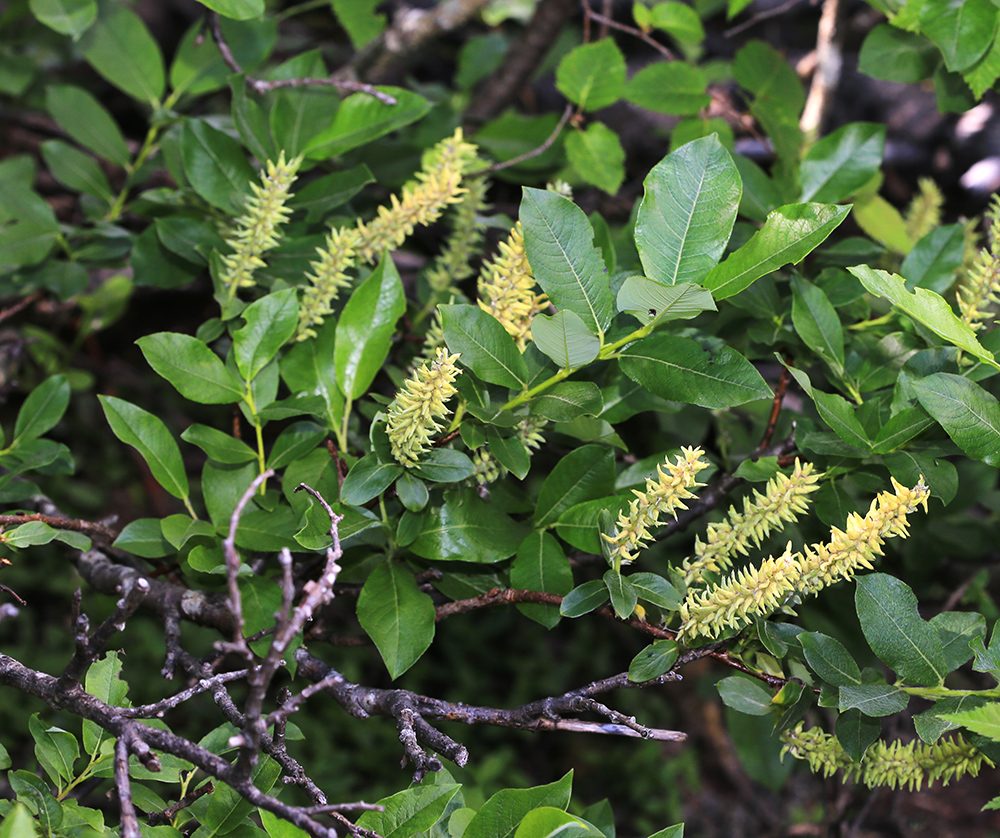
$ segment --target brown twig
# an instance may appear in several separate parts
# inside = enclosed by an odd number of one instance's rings
[[[536,148],[508,160],[493,165],[475,172],[471,176],[479,176],[508,168],[539,156],[549,149],[558,137],[567,123],[575,112],[575,106],[567,105],[559,121],[553,130],[543,143]]]
[[[783,14],[799,4],[803,0],[789,0],[779,6],[769,8],[755,14],[745,21],[723,32],[724,37],[731,38],[762,21]]]
[[[621,31],[639,38],[655,49],[668,60],[674,60],[675,56],[671,50],[658,42],[648,33],[636,27],[620,23],[611,18],[593,11],[589,7],[586,0],[584,0],[584,8],[586,16],[602,24],[602,27],[609,27]]]
[[[42,298],[44,292],[38,291],[24,297],[16,303],[0,311],[0,323],[15,315],[38,300]]]
[[[101,522],[96,522],[51,516],[38,513],[23,513],[21,514],[12,514],[0,515],[0,527],[15,526],[30,522],[42,522],[55,529],[60,529],[96,535],[112,543],[118,534]]]

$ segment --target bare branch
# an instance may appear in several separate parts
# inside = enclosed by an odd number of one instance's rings
[[[135,808],[133,804],[128,762],[128,747],[124,737],[120,737],[115,741],[114,758],[114,776],[120,811],[120,832],[121,838],[140,838],[141,834]]]

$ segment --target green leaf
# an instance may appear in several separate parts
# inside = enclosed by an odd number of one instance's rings
[[[667,156],[649,173],[644,182],[645,192],[636,218],[635,239],[645,275],[651,279],[671,285],[684,282],[700,284],[722,255],[733,228],[742,190],[739,174],[731,157],[715,135],[689,142]]]
[[[535,526],[541,528],[555,524],[563,511],[581,502],[602,497],[611,493],[614,485],[614,459],[611,449],[600,445],[592,444],[575,449],[558,462],[543,482],[538,494],[538,499],[535,511]]]
[[[395,104],[388,104],[370,95],[350,96],[340,104],[328,128],[313,137],[305,153],[310,159],[321,160],[336,157],[414,122],[424,116],[431,107],[431,102],[418,94],[401,88],[380,86],[377,90],[395,100]]]
[[[604,834],[594,826],[581,819],[562,810],[552,807],[539,807],[527,813],[518,826],[513,838],[603,838]]]
[[[563,422],[570,421],[581,415],[597,416],[603,411],[603,402],[600,389],[594,382],[574,382],[564,381],[556,385],[534,399],[531,404],[531,414],[539,416],[554,422]]]
[[[524,187],[519,216],[523,227],[526,254],[537,281],[557,309],[572,311],[582,319],[591,333],[599,335],[607,328],[613,313],[613,298],[601,251],[594,245],[594,231],[584,212],[567,198],[550,191]]]
[[[858,419],[851,404],[840,395],[821,392],[813,388],[807,374],[802,371],[786,365],[791,375],[813,401],[821,418],[843,440],[853,446],[866,451],[870,449],[872,444],[864,428]]]
[[[364,457],[353,466],[341,486],[341,502],[358,507],[384,492],[404,471],[401,465],[381,463],[373,453]]]
[[[114,2],[101,5],[99,18],[86,32],[81,44],[84,57],[96,71],[110,83],[135,99],[158,106],[165,89],[165,69],[160,48],[139,16],[126,6]]]
[[[196,193],[211,205],[230,215],[237,216],[243,211],[245,202],[250,193],[250,185],[258,181],[258,176],[247,160],[244,151],[238,142],[227,134],[213,127],[206,120],[190,119],[183,122],[180,134],[180,151],[185,175]]]
[[[569,806],[573,771],[570,771],[559,780],[550,784],[527,789],[504,789],[495,793],[484,803],[465,829],[462,838],[510,838],[522,820],[531,810],[542,807],[553,807],[564,810]]]
[[[612,38],[605,38],[596,42],[576,47],[562,58],[556,72],[556,86],[570,101],[588,111],[595,111],[613,104],[621,97],[625,86],[626,68],[624,57]]]
[[[403,565],[388,560],[376,566],[366,581],[358,598],[357,613],[359,623],[375,644],[392,678],[397,678],[410,668],[423,654],[432,642],[435,631],[435,611],[433,602],[429,595],[419,590],[412,573]]]
[[[565,137],[565,147],[568,160],[582,179],[612,195],[616,194],[625,178],[625,154],[617,134],[600,122],[593,122],[584,130],[574,130]]]
[[[881,723],[856,708],[852,708],[843,712],[838,716],[835,727],[835,731],[837,739],[843,749],[854,762],[861,762],[867,750],[878,738],[881,732]]]
[[[530,469],[530,453],[523,443],[516,436],[504,437],[494,428],[489,428],[487,434],[490,453],[496,458],[497,462],[519,479],[523,479]]]
[[[32,521],[7,530],[4,534],[4,543],[13,548],[21,548],[31,546],[47,544],[54,540],[61,541],[76,549],[84,551],[89,550],[91,546],[90,538],[81,533],[68,530],[60,530],[40,521]]]
[[[804,651],[808,664],[818,676],[828,683],[836,687],[862,683],[860,669],[850,654],[840,641],[819,632],[803,632],[796,637]]]
[[[60,34],[69,36],[76,40],[92,25],[97,16],[98,9],[96,0],[29,0],[29,7],[32,13],[39,21]]]
[[[448,804],[462,786],[456,783],[426,784],[407,789],[377,801],[383,811],[364,811],[357,820],[358,826],[375,832],[384,838],[405,838],[429,831],[444,813]]]
[[[312,421],[298,421],[283,429],[273,445],[267,460],[267,467],[276,470],[283,468],[291,462],[310,453],[317,448],[326,435],[326,430]]]
[[[682,823],[665,828],[648,837],[651,838],[683,838],[684,834],[684,824]],[[730,2],[734,2],[736,0],[730,0]]]
[[[70,85],[48,87],[46,98],[46,107],[49,113],[70,137],[103,158],[123,167],[128,165],[130,156],[125,140],[117,124],[104,106],[91,94],[82,88]]]
[[[207,454],[210,458],[222,463],[234,464],[246,462],[256,459],[257,453],[241,440],[211,427],[197,423],[192,423],[181,435],[181,439],[198,447]]]
[[[934,423],[923,409],[917,406],[910,408],[906,408],[890,418],[881,428],[873,444],[872,452],[876,454],[887,454],[894,451],[905,444]],[[935,494],[938,487],[934,486]]]
[[[551,533],[535,531],[531,532],[519,546],[510,568],[510,586],[517,589],[537,591],[559,595],[567,594],[573,587],[573,574],[569,563],[557,539]],[[521,612],[549,628],[558,621],[558,610],[551,606],[542,604],[522,604],[517,607]]]
[[[971,645],[976,639],[983,640],[986,634],[986,623],[983,614],[967,612],[946,611],[938,614],[929,621],[941,637],[946,669],[950,671],[956,670],[972,659],[974,655]]]
[[[203,827],[207,827],[212,835],[224,835],[236,829],[253,810],[254,806],[241,795],[227,785],[220,783],[209,799],[209,804],[201,821]],[[266,794],[273,786],[281,772],[280,765],[272,758],[262,755],[251,776],[252,782],[258,789]]]
[[[631,344],[622,350],[619,363],[627,376],[658,396],[714,409],[734,406],[773,395],[761,376],[745,357],[727,345],[718,348],[706,341],[702,343],[688,338],[658,333]]]
[[[163,536],[159,518],[143,518],[132,521],[123,528],[113,543],[113,546],[144,558],[156,558],[163,557],[175,552],[173,547]]]
[[[531,334],[534,345],[563,369],[570,369],[586,365],[596,358],[600,350],[601,340],[592,333],[582,318],[573,311],[564,309],[551,316],[540,313],[533,318],[531,324]]]
[[[811,349],[821,358],[838,374],[842,372],[844,365],[844,339],[842,325],[836,310],[821,288],[797,276],[792,278],[793,301],[792,308],[792,320],[796,331],[807,347]]]
[[[970,67],[983,56],[993,41],[996,33],[1000,11],[990,0],[944,0],[944,2],[926,3],[920,5],[919,27],[942,51],[948,71],[958,72]]]
[[[962,264],[964,252],[964,226],[959,223],[936,228],[922,238],[909,252],[900,267],[900,273],[906,281],[907,290],[911,290],[915,287],[924,287],[939,294],[945,294],[954,283],[956,271]]]
[[[651,572],[641,572],[632,574],[627,578],[637,592],[639,600],[665,611],[675,610],[680,606],[681,600],[680,594],[674,586],[663,577]]]
[[[708,78],[702,70],[682,62],[654,62],[635,73],[625,86],[624,95],[627,100],[642,108],[671,115],[694,115],[710,104],[711,98],[706,92]]]
[[[721,698],[726,705],[739,712],[750,715],[761,716],[769,714],[772,708],[772,694],[757,681],[741,675],[733,675],[720,680],[716,685]]]
[[[712,294],[704,288],[690,283],[679,283],[675,285],[668,285],[640,276],[631,276],[626,279],[619,290],[616,301],[618,310],[627,312],[638,319],[644,325],[682,319],[691,319],[704,311],[717,310]]]
[[[36,264],[46,259],[59,234],[59,224],[51,207],[35,192],[27,188],[18,188],[4,183],[4,200],[0,204],[0,272],[8,273],[15,269]]]
[[[245,382],[251,382],[275,356],[280,348],[294,336],[298,323],[298,312],[297,289],[289,288],[284,290],[271,293],[248,306],[240,313],[246,324],[233,333],[233,351],[237,367]]]
[[[890,24],[879,24],[870,31],[862,44],[858,61],[858,71],[874,77],[890,81],[914,84],[929,78],[940,62],[940,54],[933,44],[923,35],[902,30]]]
[[[601,540],[597,520],[601,509],[607,509],[615,516],[628,505],[630,498],[623,495],[615,495],[575,504],[564,511],[557,520],[556,529],[558,536],[577,549],[594,554],[601,554]]]
[[[917,608],[917,600],[909,586],[894,577],[879,573],[874,573],[857,579],[856,606],[862,629],[869,644],[877,656],[901,677],[921,685],[937,686],[941,684],[948,671],[943,654],[941,638],[936,630],[920,617]]]
[[[560,607],[560,615],[572,618],[582,616],[602,606],[609,598],[609,590],[602,579],[594,579],[577,586],[565,596]]]
[[[435,561],[462,561],[486,564],[493,564],[508,558],[514,554],[526,535],[525,527],[480,498],[471,490],[446,493],[444,503],[425,514],[421,530],[409,549],[418,556]]]
[[[323,399],[326,409],[323,418],[328,428],[339,428],[343,419],[344,397],[337,386],[334,356],[336,322],[334,318],[328,318],[319,328],[316,338],[296,343],[280,355],[279,360],[281,375],[293,393],[316,395]]]
[[[847,125],[818,140],[807,153],[800,167],[801,201],[813,201],[832,204],[845,200],[866,184],[877,174],[883,158],[885,143],[885,126],[871,123],[855,122]]]
[[[911,387],[924,409],[941,425],[956,444],[970,456],[994,466],[1000,465],[1000,404],[994,396],[977,384],[963,377],[947,373],[936,373],[912,382]]]
[[[171,495],[185,501],[188,497],[189,485],[179,447],[161,419],[145,410],[116,397],[99,395],[99,400],[112,430],[118,439],[136,449],[147,463],[154,478]]]
[[[122,664],[118,652],[109,652],[91,665],[87,672],[85,683],[85,688],[88,693],[108,705],[119,707],[125,707],[129,705],[127,698],[128,684],[120,678]],[[91,755],[97,755],[103,742],[110,740],[114,736],[90,720],[84,720],[82,738],[85,751]]]
[[[976,733],[995,741],[1000,741],[1000,702],[995,701],[984,706],[956,713],[943,714],[942,718],[960,725]]]
[[[47,167],[59,182],[70,189],[89,195],[102,203],[110,205],[114,198],[109,182],[97,162],[88,155],[75,147],[61,140],[49,140],[42,143],[40,148]]]
[[[433,449],[421,458],[420,462],[412,467],[412,471],[416,476],[432,482],[443,483],[450,483],[459,482],[472,476],[475,470],[473,462],[465,453],[452,449]]]
[[[391,258],[385,253],[378,266],[366,280],[354,290],[339,318],[335,337],[334,360],[337,385],[346,397],[356,399],[365,393],[380,370],[388,354],[397,322],[405,311],[406,305],[404,290],[397,270]]]
[[[382,32],[386,25],[386,18],[384,14],[378,14],[373,10],[380,4],[380,0],[332,0],[332,7],[335,15],[348,34],[354,49],[358,50]]]
[[[35,742],[35,756],[55,786],[62,788],[65,782],[75,778],[74,764],[80,755],[80,747],[75,736],[68,732],[59,728],[45,726],[36,712],[29,718],[29,731]]]
[[[679,656],[679,646],[674,640],[662,639],[652,643],[634,657],[629,665],[628,676],[630,681],[641,683],[655,678],[668,672]]]
[[[145,336],[136,341],[150,366],[161,376],[171,383],[185,398],[204,404],[224,404],[238,401],[244,396],[240,383],[219,358],[205,343],[191,336],[168,331]]]
[[[70,397],[70,387],[65,375],[53,375],[32,390],[19,410],[15,424],[13,437],[10,448],[26,443],[41,436],[56,426],[63,416],[68,406]]]
[[[638,598],[638,594],[627,578],[615,569],[610,569],[603,575],[603,580],[609,592],[612,606],[618,619],[627,619],[634,611]]]
[[[658,2],[652,7],[650,21],[650,25],[669,34],[679,41],[686,44],[699,44],[705,37],[705,32],[697,11],[693,8],[677,0],[666,0],[666,2]]]
[[[853,684],[840,687],[838,691],[838,709],[843,712],[855,709],[868,716],[875,717],[887,716],[905,710],[909,699],[909,695],[897,687],[885,684]]]
[[[704,281],[704,286],[711,291],[717,301],[741,292],[759,278],[787,264],[797,264],[824,241],[840,225],[850,212],[850,208],[818,203],[801,203],[782,206],[768,213],[763,227],[745,244],[729,255],[724,261],[709,272]]]
[[[528,378],[527,366],[512,337],[496,318],[476,305],[443,305],[439,307],[445,342],[450,351],[461,355],[459,362],[483,381],[512,388],[525,388]]]
[[[245,20],[259,17],[264,13],[265,7],[264,0],[198,0],[204,5],[225,17],[240,20]]]

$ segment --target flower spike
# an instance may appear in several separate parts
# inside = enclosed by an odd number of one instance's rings
[[[449,355],[445,347],[439,347],[435,360],[423,363],[403,385],[388,410],[387,431],[393,457],[404,466],[415,465],[428,446],[433,435],[441,431],[442,427],[437,420],[448,415],[447,400],[457,391],[453,383],[461,371],[454,365],[459,354]]]

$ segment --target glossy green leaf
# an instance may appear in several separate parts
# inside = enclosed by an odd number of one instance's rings
[[[904,445],[923,431],[935,423],[922,408],[916,407],[906,408],[890,418],[881,428],[872,446],[873,453],[880,454],[887,454]]]
[[[357,462],[350,470],[341,487],[341,502],[354,506],[360,506],[385,491],[404,471],[401,465],[381,463],[374,454],[369,454]]]
[[[650,16],[650,25],[669,34],[682,43],[691,44],[700,43],[705,37],[705,32],[700,18],[697,11],[690,6],[677,0],[665,0],[661,2],[657,2],[652,6]]]
[[[68,732],[56,727],[47,726],[39,719],[39,714],[35,713],[29,718],[28,729],[35,743],[34,751],[37,759],[54,785],[61,787],[75,777],[74,764],[80,755],[80,746],[75,736]]]
[[[91,665],[86,674],[85,688],[88,693],[108,705],[125,708],[130,703],[127,699],[128,684],[121,677],[122,663],[118,652],[111,651],[107,653]],[[85,720],[83,725],[82,740],[86,754],[97,755],[102,743],[111,739],[113,735],[90,720]]]
[[[481,806],[464,831],[463,838],[511,838],[520,822],[531,810],[542,807],[553,807],[564,810],[569,806],[573,772],[570,771],[559,780],[550,784],[527,789],[504,789],[495,793]]]
[[[897,687],[885,684],[853,684],[840,687],[838,691],[838,709],[843,712],[855,709],[868,716],[875,717],[887,716],[905,710],[909,697],[907,693]]]
[[[850,208],[818,203],[800,203],[782,206],[768,213],[763,227],[745,244],[732,253],[720,264],[710,271],[704,281],[704,286],[711,291],[716,300],[727,298],[745,289],[757,279],[787,264],[797,264],[824,241],[840,225],[850,212]]]
[[[769,714],[772,708],[771,700],[773,695],[758,681],[741,675],[733,675],[721,679],[716,685],[719,694],[725,704],[738,712],[750,715],[761,716]]]
[[[487,434],[490,452],[500,465],[507,469],[518,479],[523,479],[530,469],[531,460],[530,453],[522,441],[515,436],[504,437],[494,428],[489,428]]]
[[[63,185],[74,191],[81,192],[90,196],[105,204],[110,204],[114,199],[109,182],[97,162],[88,155],[75,147],[61,140],[47,140],[41,144],[41,151],[47,167],[55,178]]]
[[[340,104],[328,129],[313,137],[306,154],[310,159],[321,160],[339,156],[349,151],[406,126],[425,115],[432,105],[428,100],[418,94],[402,88],[382,86],[376,89],[394,100],[395,104],[388,104],[370,95],[350,96]]]
[[[459,783],[425,783],[402,791],[377,801],[382,811],[364,811],[357,820],[357,826],[370,830],[385,838],[408,838],[419,833],[428,832],[441,817],[450,801],[462,787]]]
[[[731,157],[715,135],[690,142],[668,155],[649,173],[644,182],[645,191],[636,219],[635,238],[645,275],[651,279],[671,285],[684,282],[699,284],[719,261],[733,229],[742,189],[739,174]]]
[[[421,457],[420,462],[413,466],[412,470],[415,475],[428,481],[440,483],[451,483],[463,481],[471,477],[475,470],[475,466],[469,456],[460,451],[446,448],[438,448],[431,451]]]
[[[574,368],[588,364],[596,358],[600,350],[600,339],[588,328],[583,319],[571,310],[564,309],[551,316],[540,312],[532,319],[531,334],[534,344],[546,355],[562,368]]]
[[[70,85],[60,85],[48,88],[46,99],[46,107],[50,114],[72,139],[101,157],[120,166],[127,166],[130,160],[130,155],[122,132],[106,108],[90,93],[82,88]]]
[[[620,98],[624,89],[626,73],[625,59],[613,39],[605,38],[593,43],[577,46],[562,58],[556,72],[556,86],[570,101],[588,111],[598,110],[612,104]]]
[[[223,835],[234,830],[241,825],[250,813],[254,810],[254,806],[236,791],[227,785],[220,783],[208,799],[209,803],[201,820],[202,824],[212,835]],[[267,794],[281,774],[281,767],[275,760],[262,754],[251,775],[251,781],[262,792]]]
[[[911,290],[915,287],[923,287],[940,294],[946,293],[955,282],[957,269],[961,266],[964,254],[964,228],[962,224],[953,224],[936,228],[926,235],[910,250],[899,269],[900,275],[905,279],[907,289]]]
[[[70,397],[70,387],[65,375],[54,375],[47,379],[32,390],[19,410],[15,424],[11,448],[28,442],[41,436],[53,428],[62,418],[68,406]]]
[[[274,358],[278,351],[295,333],[298,323],[298,310],[297,289],[290,288],[268,294],[245,308],[241,314],[246,324],[233,333],[233,351],[237,367],[245,382],[249,382],[256,378],[262,369]]]
[[[796,637],[805,654],[808,664],[819,677],[833,686],[843,686],[862,683],[860,669],[850,654],[840,641],[819,632],[803,632]]]
[[[851,404],[839,394],[825,393],[814,389],[806,373],[792,367],[787,367],[795,380],[813,401],[820,416],[839,437],[849,444],[863,450],[870,450],[871,442],[864,428],[859,421]]]
[[[936,630],[919,615],[917,608],[917,599],[908,585],[893,577],[878,572],[857,579],[856,604],[858,615],[866,639],[877,656],[901,677],[921,685],[938,686],[948,672],[943,655],[941,638]]]
[[[796,331],[804,344],[822,358],[838,375],[844,368],[844,337],[841,322],[836,310],[821,288],[799,277],[792,277],[793,298],[792,309],[792,321]]]
[[[584,181],[597,187],[612,195],[616,194],[625,178],[625,152],[616,133],[600,122],[593,122],[584,130],[571,131],[565,138],[565,148],[569,162]]]
[[[921,30],[941,49],[948,69],[954,72],[965,70],[981,58],[991,44],[996,33],[1000,11],[990,0],[944,0],[943,2],[927,3],[920,5],[919,20]]]
[[[298,421],[283,429],[274,443],[267,460],[267,467],[276,470],[283,468],[294,460],[307,455],[321,444],[327,433],[325,429],[311,421]]]
[[[174,386],[185,398],[204,404],[224,404],[238,401],[244,396],[240,383],[219,358],[205,343],[193,337],[179,333],[161,332],[140,338],[137,343],[151,367]]]
[[[870,181],[878,171],[883,158],[885,143],[885,126],[871,123],[853,122],[818,140],[805,156],[800,167],[799,177],[801,185],[800,202],[813,201],[831,204],[845,200]]]
[[[727,346],[718,348],[708,342],[700,343],[689,338],[657,333],[628,346],[621,352],[620,363],[622,372],[659,397],[715,409],[729,407],[762,398],[771,398],[772,394],[761,376],[744,356]]]
[[[250,193],[250,184],[258,182],[259,177],[247,160],[245,153],[239,143],[227,134],[213,127],[206,120],[190,119],[183,122],[180,134],[180,150],[185,174],[195,192],[214,207],[234,216],[242,212],[246,198]]]
[[[528,812],[518,826],[513,838],[601,838],[605,835],[593,825],[563,810],[553,807],[539,807]]]
[[[517,589],[537,591],[559,595],[567,594],[573,587],[573,574],[569,563],[557,539],[549,533],[533,530],[519,546],[510,568],[510,586]],[[541,604],[525,604],[517,606],[521,612],[549,628],[558,621],[558,610],[552,606]]]
[[[345,29],[355,50],[358,50],[382,32],[386,25],[386,15],[375,13],[374,8],[380,5],[380,0],[331,0],[332,9],[339,22]]]
[[[357,616],[362,627],[374,642],[392,678],[397,678],[410,668],[423,654],[432,642],[435,631],[435,611],[433,602],[429,595],[419,590],[412,573],[403,565],[390,561],[381,563],[371,572],[360,593],[357,605]]]
[[[682,319],[691,319],[704,311],[717,310],[712,294],[704,288],[690,283],[681,283],[669,285],[640,276],[631,276],[626,279],[619,289],[616,302],[618,310],[627,312],[637,318],[643,325]]]
[[[616,517],[621,510],[627,506],[630,499],[623,495],[615,495],[582,502],[570,507],[561,513],[557,521],[556,530],[558,536],[577,549],[594,554],[601,554],[601,543],[598,525],[598,515],[602,509],[607,509]]]
[[[57,529],[41,521],[31,521],[6,530],[4,534],[4,543],[13,548],[19,548],[47,544],[55,540],[61,541],[78,550],[85,551],[90,549],[91,545],[90,539],[82,533],[69,530]]]
[[[1000,703],[993,702],[984,706],[960,712],[944,714],[943,718],[988,738],[995,741],[1000,741]]]
[[[966,378],[948,373],[936,373],[912,382],[911,386],[921,405],[945,430],[957,445],[969,455],[994,466],[1000,465],[1000,404],[995,397],[980,386]]]
[[[604,446],[590,444],[573,450],[555,465],[540,487],[535,512],[535,526],[539,528],[555,524],[562,512],[576,504],[608,495],[613,491],[614,479],[614,459],[611,449]]]
[[[914,84],[930,77],[941,60],[940,54],[931,41],[922,35],[906,31],[889,24],[879,24],[868,33],[861,47],[858,62],[859,71],[879,79]]]
[[[528,378],[527,367],[511,336],[496,318],[476,305],[443,305],[439,307],[446,345],[451,352],[460,354],[459,363],[470,370],[483,381],[512,388],[524,388]]]
[[[639,572],[630,574],[628,579],[638,594],[639,601],[652,605],[663,610],[675,610],[680,606],[681,600],[680,594],[670,582],[660,575],[650,572]]]
[[[634,657],[629,665],[628,676],[630,681],[641,683],[655,678],[668,672],[679,656],[679,647],[675,640],[662,639],[653,642]]]
[[[309,394],[321,397],[326,407],[322,417],[329,428],[340,427],[343,415],[344,397],[337,385],[334,356],[336,321],[329,317],[319,328],[316,338],[296,343],[280,354],[279,359],[281,375],[293,393]]]
[[[421,531],[410,547],[411,551],[420,557],[435,561],[462,561],[486,564],[496,563],[513,556],[526,534],[526,528],[487,502],[480,499],[474,491],[467,491],[446,493],[444,503],[425,514]]]
[[[4,200],[0,204],[0,272],[7,273],[15,269],[37,264],[48,256],[59,235],[59,225],[54,213],[48,203],[32,190],[4,184]]]
[[[91,26],[96,19],[98,11],[97,0],[29,0],[29,7],[32,13],[39,21],[60,34],[69,36],[76,40]]]
[[[565,381],[557,384],[534,399],[531,404],[531,413],[554,422],[570,421],[582,415],[598,416],[603,410],[603,400],[600,389],[592,382],[577,382]]]
[[[384,254],[378,266],[366,280],[354,290],[339,319],[335,339],[334,358],[337,385],[346,397],[356,399],[366,392],[381,368],[388,354],[397,322],[405,311],[406,305],[404,290],[397,270],[391,258]]]
[[[835,733],[838,741],[843,749],[854,762],[861,762],[867,750],[878,738],[881,732],[881,724],[878,720],[866,715],[856,708],[852,708],[843,712],[838,716],[835,727]]]
[[[609,592],[611,602],[616,616],[620,619],[627,619],[633,612],[638,600],[638,593],[625,576],[615,569],[610,569],[603,575],[603,580]]]
[[[603,579],[594,579],[577,586],[565,596],[560,607],[560,613],[564,616],[571,618],[582,616],[602,606],[609,598],[609,591]]]
[[[982,614],[968,612],[946,611],[936,615],[929,621],[941,638],[946,668],[950,671],[956,670],[972,659],[974,655],[970,645],[976,640],[982,641],[986,635],[986,621]]]
[[[163,537],[160,519],[152,518],[143,518],[132,521],[122,529],[112,546],[144,558],[160,558],[175,552],[171,544]]]
[[[199,2],[221,15],[225,17],[240,20],[244,20],[261,16],[265,9],[264,0],[199,0]]]
[[[99,395],[99,400],[112,430],[118,439],[136,449],[147,463],[154,478],[168,493],[182,500],[187,499],[189,488],[188,480],[178,445],[161,419],[148,411],[116,397]]]
[[[230,435],[211,427],[197,423],[192,423],[181,435],[181,439],[198,447],[211,458],[219,462],[233,464],[252,461],[257,458],[257,453],[245,442]]]
[[[655,62],[645,67],[631,77],[625,87],[624,96],[627,100],[640,107],[657,112],[674,115],[695,115],[712,101],[706,90],[708,81],[704,71],[683,62]]]
[[[81,44],[84,57],[96,71],[110,83],[135,99],[152,104],[158,104],[164,92],[166,83],[164,63],[159,46],[139,16],[127,6],[115,3],[101,5],[98,19],[87,30]]]
[[[550,191],[524,187],[519,216],[523,227],[526,254],[537,281],[557,309],[572,311],[582,319],[591,333],[601,335],[610,322],[613,312],[613,298],[606,270],[600,250],[594,244],[594,231],[584,212],[567,198]]]

